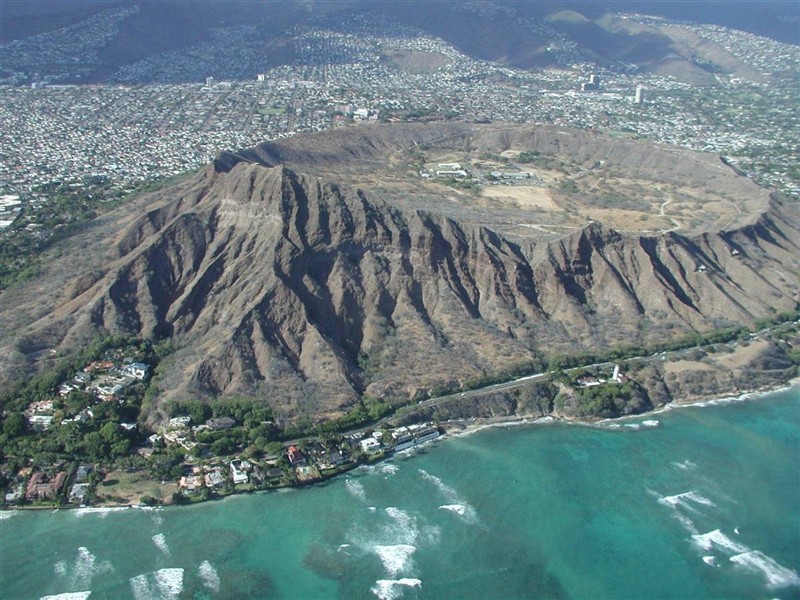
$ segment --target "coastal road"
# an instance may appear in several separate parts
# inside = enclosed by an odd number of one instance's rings
[[[458,392],[421,401],[415,405],[410,405],[400,408],[412,411],[421,408],[430,408],[452,401],[485,395],[485,394],[517,388],[538,381],[544,381],[552,377],[556,372],[548,371],[520,377],[509,381],[490,385],[470,391]],[[611,368],[616,364],[624,365],[634,361],[651,362],[665,360],[674,360],[679,359],[694,351],[708,347],[721,345],[719,343],[711,343],[688,348],[682,348],[677,350],[656,352],[650,354],[625,358],[611,361],[600,362],[563,369],[563,372],[568,373],[584,369]],[[340,435],[346,435],[367,429],[373,429],[389,423],[400,415],[393,413],[371,424],[341,432]],[[780,323],[750,334],[750,338],[760,339],[766,336],[774,329],[785,327],[788,323]],[[301,442],[312,438],[304,438],[285,442],[284,445]],[[731,347],[736,346],[736,341],[725,344]],[[800,320],[788,324],[798,326]]]

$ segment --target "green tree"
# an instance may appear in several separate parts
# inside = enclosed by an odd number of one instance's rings
[[[2,430],[4,435],[8,438],[15,438],[24,435],[27,431],[27,422],[25,418],[21,413],[13,412],[6,417],[3,422],[3,426]]]

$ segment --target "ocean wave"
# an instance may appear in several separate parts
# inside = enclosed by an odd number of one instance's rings
[[[390,463],[383,463],[380,469],[380,472],[386,474],[389,476],[396,474],[399,469],[397,465]]]
[[[412,556],[416,550],[415,546],[408,544],[398,544],[394,545],[375,545],[374,550],[387,572],[391,576],[395,576],[402,573],[409,573],[413,568],[413,563]]]
[[[166,556],[170,556],[170,550],[167,544],[165,536],[163,533],[160,533],[152,536],[152,540],[158,549]]]
[[[451,504],[447,505],[443,505],[439,506],[439,509],[453,512],[459,515],[464,516],[467,510],[466,506],[459,504]]]
[[[160,513],[164,511],[164,506],[149,506],[138,504],[140,505],[132,505],[131,508],[133,509],[142,511],[150,514],[154,525],[159,528],[163,523],[163,517]]]
[[[673,517],[676,518],[687,531],[692,534],[697,534],[698,530],[691,518],[690,518],[676,510],[673,513]]]
[[[702,496],[695,491],[690,491],[671,496],[665,496],[659,499],[660,503],[672,506],[682,505],[694,511],[694,509],[687,501],[697,504],[710,507],[716,506],[714,502]]]
[[[204,560],[198,567],[198,575],[207,589],[216,593],[218,593],[220,589],[220,579],[217,571],[208,560]]]
[[[703,562],[704,562],[710,566],[714,567],[719,568],[719,565],[716,560],[716,557],[712,555],[708,555],[710,556],[703,556],[702,558]]]
[[[82,517],[88,515],[97,515],[103,518],[112,513],[127,510],[131,507],[123,506],[121,507],[88,507],[76,509],[70,512],[77,517]]]
[[[759,551],[749,551],[729,557],[730,562],[739,565],[749,571],[761,573],[769,589],[776,589],[788,587],[800,587],[800,576],[794,571],[779,564],[775,560]]]
[[[448,437],[456,438],[459,437],[467,437],[487,429],[504,428],[519,427],[517,426],[536,424],[545,424],[555,422],[554,417],[544,417],[531,421],[525,418],[513,421],[494,423],[488,423],[476,426],[472,426],[462,431],[452,432],[448,432]]]
[[[376,580],[375,585],[370,590],[375,596],[381,600],[395,600],[403,595],[403,587],[420,588],[422,583],[421,580],[413,578],[402,578],[397,580]]]
[[[44,596],[39,599],[41,600],[85,600],[89,598],[92,593],[91,591],[84,591],[80,592],[70,592],[53,595]]]
[[[345,487],[348,493],[355,498],[362,501],[366,501],[366,493],[365,489],[360,481],[348,477],[345,481]]]
[[[470,523],[475,523],[478,519],[477,513],[473,507],[454,489],[446,484],[438,477],[429,473],[423,469],[418,469],[424,479],[432,483],[437,488],[447,501],[447,505],[452,506],[458,505],[463,507],[463,512],[455,512],[466,521]]]
[[[184,569],[180,568],[166,568],[153,572],[136,576],[129,580],[134,596],[136,600],[177,600],[183,589]]]
[[[78,548],[75,558],[70,565],[65,561],[59,561],[53,565],[55,574],[58,576],[67,578],[69,587],[74,588],[90,588],[93,578],[98,575],[111,572],[114,570],[110,562],[106,561],[98,561],[96,556],[89,551],[86,547],[82,546]]]
[[[18,512],[17,510],[13,510],[7,511],[3,510],[5,511],[0,511],[0,521],[8,519],[14,517]]]
[[[382,537],[404,544],[412,544],[416,543],[419,531],[416,518],[411,515],[406,511],[395,507],[387,507],[384,512],[393,520],[382,527]]]
[[[695,545],[699,548],[706,551],[711,551],[716,548],[725,550],[732,553],[741,554],[750,552],[750,549],[743,545],[732,540],[718,529],[716,529],[707,533],[692,535],[692,539]]]
[[[671,465],[680,470],[687,471],[695,469],[697,466],[697,464],[688,459],[681,462],[676,461],[671,463]]]

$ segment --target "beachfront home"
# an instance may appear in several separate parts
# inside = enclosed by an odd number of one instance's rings
[[[374,437],[369,437],[364,439],[359,442],[363,451],[369,454],[375,453],[379,452],[381,448],[381,444]]]
[[[292,467],[303,465],[306,463],[305,457],[298,447],[294,445],[292,445],[287,448],[287,458],[289,462]]]
[[[57,473],[55,477],[49,478],[44,472],[36,472],[30,479],[27,486],[25,496],[27,501],[40,500],[54,500],[67,479],[67,473],[62,471]]]
[[[72,503],[84,504],[85,497],[91,485],[92,484],[86,483],[75,483],[72,487],[69,494],[69,502]]]
[[[219,468],[215,468],[204,475],[204,480],[207,488],[217,488],[222,486],[224,482],[224,478]]]
[[[248,474],[245,470],[251,465],[246,461],[233,460],[230,464],[232,479],[234,484],[243,484],[248,482]]]
[[[179,489],[185,490],[188,493],[196,493],[202,486],[204,482],[202,476],[192,475],[182,476],[179,481]]]

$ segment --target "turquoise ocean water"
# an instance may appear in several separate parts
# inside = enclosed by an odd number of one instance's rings
[[[0,598],[5,600],[47,597],[133,599],[172,598],[621,598],[800,598],[800,388],[761,397],[673,410],[604,427],[572,426],[554,423],[490,429],[435,443],[420,450],[311,488],[236,497],[196,506],[152,510],[11,512],[0,519]],[[640,425],[657,418],[659,426]]]

